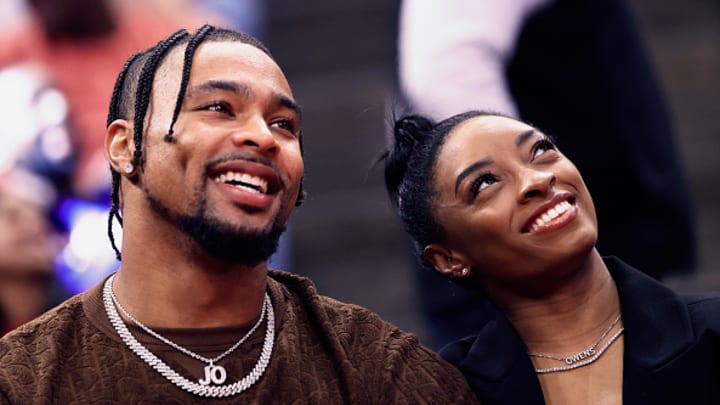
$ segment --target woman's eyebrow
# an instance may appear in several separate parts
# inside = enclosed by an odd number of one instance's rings
[[[530,129],[530,130],[523,132],[517,136],[516,140],[515,141],[516,146],[519,146],[525,142],[536,132],[535,129]]]
[[[491,158],[488,157],[475,162],[461,172],[457,177],[455,187],[455,194],[456,196],[460,184],[463,180],[473,172],[478,170],[485,166],[489,165],[493,162]]]

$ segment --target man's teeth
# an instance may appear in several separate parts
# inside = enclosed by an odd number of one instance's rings
[[[267,188],[268,184],[265,179],[245,173],[239,173],[231,171],[224,173],[214,179],[214,181],[221,183],[227,183],[251,192],[262,193],[267,193]]]
[[[565,212],[573,206],[567,201],[562,201],[555,206],[551,208],[544,213],[536,219],[534,223],[530,227],[530,233],[535,231],[552,220]]]

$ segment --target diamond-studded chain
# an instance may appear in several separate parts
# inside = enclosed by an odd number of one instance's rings
[[[266,308],[267,316],[267,326],[262,351],[258,361],[251,372],[243,378],[235,383],[217,386],[202,385],[183,377],[141,344],[131,333],[120,316],[115,306],[115,300],[113,299],[112,288],[113,275],[106,282],[103,289],[103,301],[109,320],[127,347],[160,374],[175,385],[186,391],[199,396],[220,398],[239,394],[254,385],[264,373],[270,361],[274,345],[275,328],[274,323],[274,312],[271,300],[266,292],[263,308]]]
[[[119,308],[123,315],[147,333],[177,350],[197,360],[210,364],[214,364],[231,353],[241,345],[256,330],[263,321],[269,299],[266,293],[266,298],[264,301],[259,318],[252,328],[238,341],[224,352],[212,359],[207,358],[189,350],[173,342],[145,325],[131,315],[118,300],[114,293],[112,287],[110,290],[110,295],[115,305]]]

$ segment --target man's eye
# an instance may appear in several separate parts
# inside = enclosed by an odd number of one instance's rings
[[[295,135],[297,131],[297,127],[294,121],[286,119],[279,119],[281,120],[277,120],[270,123],[270,126],[273,127],[279,128],[289,132]]]
[[[203,107],[203,109],[210,111],[230,114],[231,113],[231,109],[227,102],[213,102]]]

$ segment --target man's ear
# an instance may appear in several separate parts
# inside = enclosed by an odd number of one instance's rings
[[[105,148],[106,156],[111,166],[116,172],[130,176],[134,173],[133,160],[134,145],[132,124],[126,120],[121,119],[117,119],[108,126],[105,136]]]
[[[463,256],[440,244],[435,243],[426,246],[423,252],[423,257],[431,263],[432,263],[436,270],[444,275],[454,278],[467,276],[470,267],[466,260]]]

